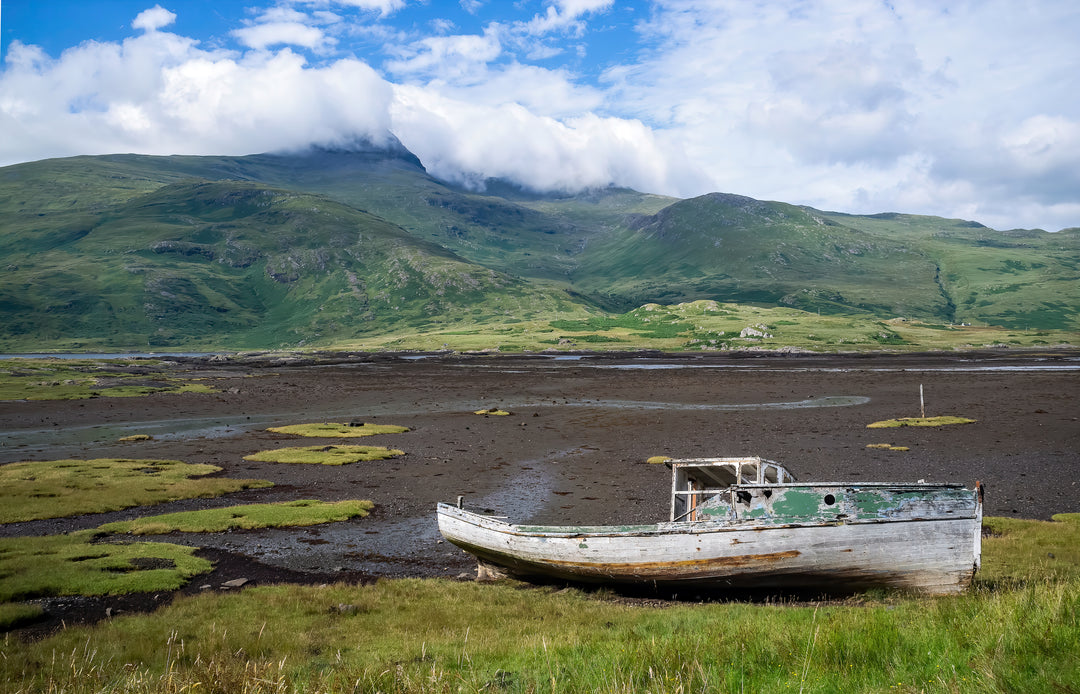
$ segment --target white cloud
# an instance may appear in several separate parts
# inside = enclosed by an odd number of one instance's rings
[[[460,6],[467,12],[474,15],[478,13],[484,4],[483,0],[460,0]]]
[[[319,24],[335,24],[340,21],[340,17],[330,12],[320,12],[312,17],[288,7],[277,6],[266,9],[256,19],[247,21],[247,26],[230,32],[241,44],[256,50],[265,50],[274,46],[296,46],[306,48],[318,53],[324,52],[336,43],[336,39],[327,36]]]
[[[299,46],[315,50],[320,50],[333,40],[327,38],[322,30],[296,22],[264,22],[232,31],[240,42],[249,47],[259,50],[264,50],[272,46],[283,45],[290,45]]]
[[[177,15],[169,10],[162,8],[159,4],[140,13],[131,24],[133,28],[149,32],[156,31],[173,23],[176,19]]]
[[[478,70],[498,57],[503,50],[497,34],[497,27],[490,28],[482,35],[460,35],[427,37],[400,51],[401,57],[387,63],[386,67],[392,73],[409,76],[416,75],[435,76],[442,80],[471,80]]]
[[[406,0],[331,0],[340,5],[348,7],[353,7],[369,11],[377,11],[380,15],[385,16],[390,15],[406,6]]]
[[[321,67],[308,66],[304,58],[290,51],[238,53],[200,50],[192,40],[161,32],[149,32],[117,44],[86,43],[52,60],[33,47],[12,46],[6,68],[0,79],[0,128],[17,136],[0,140],[0,159],[8,163],[28,158],[135,151],[160,154],[241,154],[304,146],[313,142],[335,142],[357,135],[379,140],[390,130],[389,105],[393,96],[391,88],[371,67],[355,59],[343,59]]]
[[[407,6],[405,0],[300,0],[273,4],[234,31],[243,51],[209,50],[194,39],[162,31],[176,16],[159,5],[139,14],[131,26],[141,32],[119,43],[84,42],[55,58],[17,41],[9,46],[0,84],[0,164],[65,154],[137,151],[156,153],[245,153],[394,131],[434,172],[463,181],[501,175],[534,187],[568,188],[613,183],[682,197],[718,190],[851,212],[903,211],[971,218],[994,226],[1058,228],[1080,224],[1080,71],[1080,18],[1071,0],[951,2],[940,0],[782,0],[757,4],[734,0],[652,0],[648,13],[634,12],[639,34],[606,55],[610,65],[595,84],[577,72],[602,26],[609,29],[633,10],[608,0],[548,0],[516,15],[504,13],[475,33],[456,33],[447,19],[419,24],[386,20]],[[350,39],[389,59],[377,67],[402,84],[390,84],[363,61],[351,57]],[[461,0],[461,7],[481,18],[493,3]]]
[[[578,17],[585,14],[609,10],[614,5],[614,0],[554,0],[552,4],[559,9],[560,14],[570,17]]]
[[[639,62],[614,67],[605,73],[609,110],[633,115],[680,138],[690,156],[708,172],[700,187],[864,212],[894,210],[1000,219],[995,200],[1011,199],[1018,210],[1044,196],[1043,203],[1076,201],[1080,172],[1071,124],[1080,122],[1080,102],[1070,97],[1080,89],[1078,71],[1080,18],[1069,1],[1049,0],[1021,5],[999,0],[957,5],[910,0],[882,3],[865,0],[826,0],[751,4],[727,0],[658,0],[649,21],[640,24],[643,41],[654,48]],[[1048,210],[1047,221],[1064,219]]]
[[[538,190],[573,190],[605,186],[615,181],[647,191],[678,186],[680,172],[663,165],[668,156],[677,155],[676,144],[665,141],[639,122],[588,115],[562,120],[538,116],[518,104],[482,105],[443,97],[420,87],[397,87],[393,109],[394,131],[406,146],[419,155],[432,174],[474,185],[493,177],[509,179]]]
[[[578,37],[584,32],[585,26],[580,19],[583,15],[606,11],[612,6],[614,0],[556,0],[547,6],[545,12],[537,15],[527,22],[518,23],[517,27],[526,34],[532,36],[540,36],[554,32],[563,32]]]

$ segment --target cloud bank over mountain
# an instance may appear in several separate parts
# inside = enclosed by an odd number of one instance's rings
[[[185,21],[186,4],[110,3],[125,35],[88,38],[46,51],[40,28],[5,8],[3,69],[0,73],[0,164],[85,153],[241,154],[396,135],[435,175],[469,184],[499,176],[542,191],[616,185],[684,197],[720,190],[850,212],[901,211],[976,219],[992,226],[1058,228],[1080,225],[1080,47],[1080,12],[1068,1],[954,3],[838,1],[751,3],[722,0],[551,0],[508,3],[462,0],[459,6],[398,0],[336,0],[271,2],[222,3],[226,29]]]

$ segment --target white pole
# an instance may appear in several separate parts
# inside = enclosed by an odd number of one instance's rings
[[[920,384],[920,404],[921,418],[925,419],[926,415],[925,414],[925,410],[923,390],[923,384]]]

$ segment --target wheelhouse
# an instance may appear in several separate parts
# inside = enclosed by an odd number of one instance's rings
[[[702,520],[698,511],[709,501],[726,494],[733,485],[746,484],[783,484],[795,482],[795,478],[788,470],[778,463],[758,457],[673,459],[666,462],[672,471],[671,521],[693,521]]]

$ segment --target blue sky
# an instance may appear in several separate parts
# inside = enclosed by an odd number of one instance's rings
[[[936,2],[932,0],[639,0],[276,0],[0,0],[0,166],[58,156],[117,152],[242,154],[395,135],[436,175],[468,184],[499,176],[539,189],[572,190],[613,184],[680,197],[722,191],[854,213],[896,211],[974,219],[999,229],[1080,227],[1080,5],[1071,0]]]

